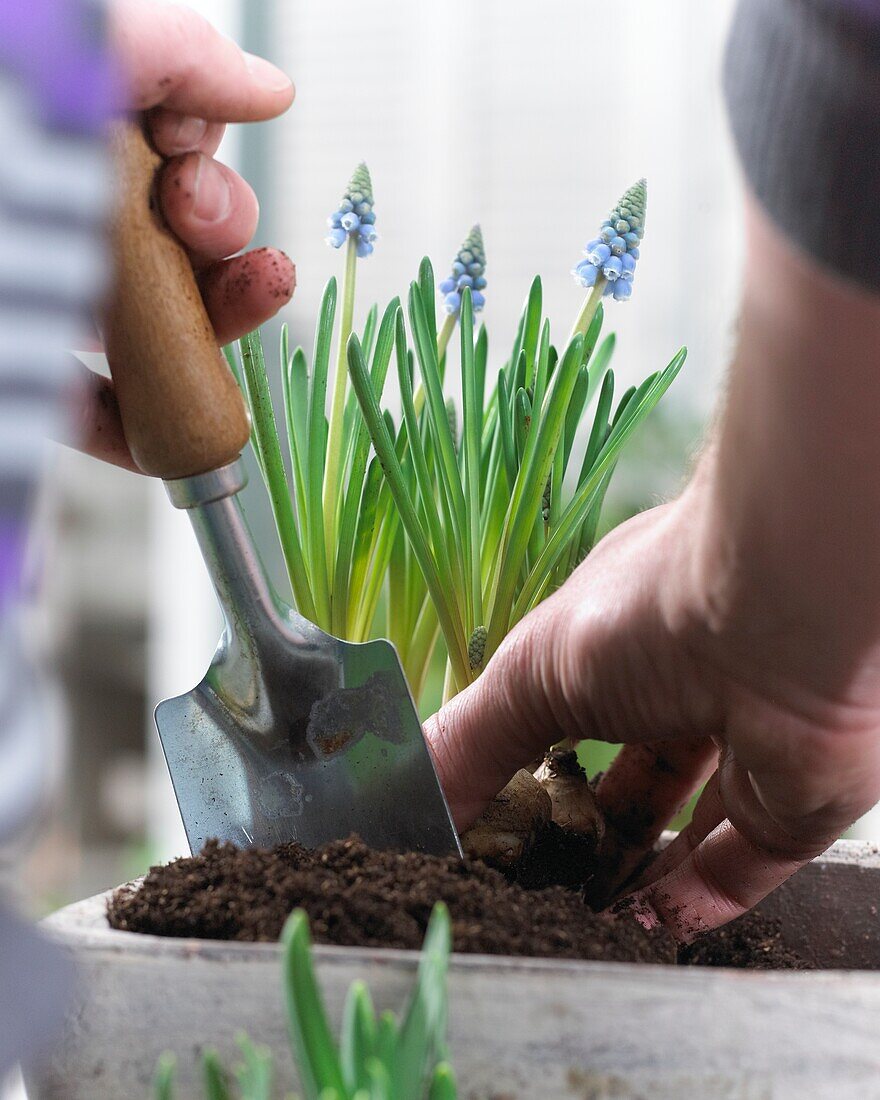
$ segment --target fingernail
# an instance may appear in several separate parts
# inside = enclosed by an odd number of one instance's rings
[[[174,130],[172,141],[175,149],[181,153],[196,149],[204,137],[207,130],[207,120],[191,116],[181,116]]]
[[[194,183],[192,211],[195,217],[204,222],[211,223],[219,221],[228,214],[231,204],[231,188],[228,178],[216,161],[204,155],[200,155]]]
[[[245,52],[244,55],[246,66],[251,76],[259,83],[273,92],[280,92],[288,90],[291,86],[292,82],[286,74],[265,59],[253,54]]]

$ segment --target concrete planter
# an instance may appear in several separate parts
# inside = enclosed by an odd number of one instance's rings
[[[450,971],[450,1044],[463,1100],[682,1100],[880,1099],[880,974],[860,968],[880,969],[880,851],[871,845],[843,842],[805,869],[763,904],[763,911],[785,920],[788,942],[827,970],[807,973],[773,973],[455,956]],[[106,925],[103,895],[64,908],[45,922],[45,930],[70,950],[80,970],[80,991],[68,1021],[65,1039],[52,1060],[29,1075],[30,1100],[117,1100],[146,1096],[159,1053],[171,1049],[179,1056],[180,1098],[201,1097],[196,1061],[204,1046],[216,1046],[228,1060],[235,1061],[234,1035],[242,1029],[274,1050],[281,1080],[292,1081],[280,987],[279,949],[274,945],[167,939],[113,931]],[[400,1008],[411,986],[417,956],[410,952],[318,947],[317,970],[329,1009],[338,1024],[345,991],[355,977],[367,980],[379,1007]]]

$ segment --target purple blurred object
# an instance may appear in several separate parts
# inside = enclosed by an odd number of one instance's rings
[[[104,45],[104,9],[99,0],[0,0],[0,145],[4,151],[0,173],[0,843],[25,831],[45,805],[61,734],[39,669],[32,664],[21,583],[26,528],[35,487],[44,463],[45,436],[58,421],[70,380],[62,348],[76,345],[85,310],[98,298],[105,269],[103,231],[110,195],[104,139],[106,124],[122,103],[120,82]],[[0,906],[0,1087],[10,1065],[45,1048],[65,1010],[71,975],[59,952]],[[37,280],[21,262],[23,253],[44,261]],[[58,251],[67,248],[78,263],[58,263]]]
[[[87,133],[100,131],[122,101],[120,93],[122,82],[104,47],[104,7],[95,0],[5,0],[0,6],[0,65],[18,74],[35,97],[45,124],[53,128]]]
[[[880,24],[880,0],[842,0],[842,6],[850,8],[857,12],[862,17],[866,17],[874,20]]]
[[[24,533],[22,524],[16,520],[0,516],[0,617],[10,601],[16,598],[19,588],[23,551]]]

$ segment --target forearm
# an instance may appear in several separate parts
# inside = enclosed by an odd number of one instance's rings
[[[774,639],[782,657],[835,681],[870,647],[880,644],[880,376],[880,294],[844,283],[794,248],[753,202],[748,216],[748,266],[738,347],[714,441],[703,460],[691,493],[701,501],[699,572],[710,615],[720,622],[733,620],[750,635]]]
[[[719,422],[688,499],[702,497],[698,565],[711,617],[720,625],[732,618],[752,636],[775,637],[774,653],[827,670],[836,679],[880,637],[880,571],[874,567],[880,539],[880,204],[880,10],[863,0],[740,0],[733,21],[725,68],[725,87],[733,132],[749,190],[747,260],[738,349]]]

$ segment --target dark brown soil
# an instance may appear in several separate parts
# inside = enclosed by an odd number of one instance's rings
[[[770,969],[803,969],[808,965],[784,944],[779,923],[752,913],[678,951],[666,932],[648,933],[629,916],[595,913],[585,904],[579,885],[589,872],[589,855],[560,830],[551,829],[513,882],[479,861],[371,851],[356,836],[312,851],[292,843],[270,850],[241,848],[211,840],[200,855],[152,868],[140,886],[118,889],[108,905],[109,923],[116,929],[167,936],[247,941],[277,941],[288,914],[297,906],[307,910],[315,942],[339,945],[419,949],[434,902],[444,900],[452,917],[454,950],[469,953]]]
[[[355,837],[310,851],[292,843],[269,850],[243,850],[211,840],[201,855],[151,869],[140,887],[119,889],[108,906],[109,921],[114,928],[168,936],[236,940],[276,941],[290,910],[301,906],[308,913],[313,937],[318,943],[419,949],[434,902],[444,900],[452,916],[454,949],[459,952],[559,958],[649,962],[675,962],[676,947],[665,931],[648,933],[631,918],[592,913],[577,892],[558,886],[528,891],[482,863],[412,854],[373,852]]]
[[[684,965],[754,969],[809,969],[807,962],[784,943],[781,921],[755,913],[749,913],[725,926],[700,938],[692,944],[679,948],[679,962]]]
[[[550,886],[562,886],[572,889],[580,889],[592,873],[596,852],[595,839],[562,828],[551,821],[544,829],[510,877],[518,884],[529,890],[541,889]]]

